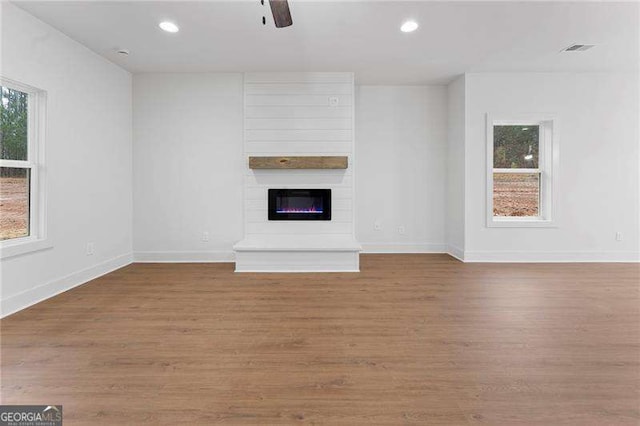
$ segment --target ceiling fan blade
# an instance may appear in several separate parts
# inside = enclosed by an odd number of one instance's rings
[[[269,0],[270,5],[276,27],[279,28],[290,26],[293,24],[292,19],[289,7],[287,0]]]

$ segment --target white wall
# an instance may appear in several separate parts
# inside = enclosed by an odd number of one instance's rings
[[[639,183],[638,74],[577,73],[567,74],[519,73],[467,74],[466,177],[466,208],[467,216],[465,260],[637,260],[639,247]],[[521,228],[486,228],[485,223],[485,184],[486,168],[485,114],[504,112],[512,113],[556,113],[560,147],[559,196],[556,228],[525,229]],[[616,232],[623,232],[624,241],[615,241]]]
[[[131,77],[129,73],[100,57],[51,27],[7,2],[2,2],[2,59],[0,72],[3,76],[47,91],[46,160],[49,230],[54,246],[50,249],[1,260],[1,284],[2,313],[6,315],[102,273],[131,262],[131,200]],[[95,242],[95,255],[86,256],[87,242]]]
[[[247,168],[247,155],[351,155],[350,142],[341,140],[314,141],[313,135],[299,127],[306,126],[339,138],[350,132],[351,98],[348,94],[326,93],[313,95],[325,98],[329,95],[343,96],[341,107],[313,106],[262,106],[253,103],[267,101],[269,96],[254,94],[251,90],[279,89],[275,82],[247,83],[246,153],[242,154],[242,76],[238,74],[142,74],[134,77],[134,249],[137,260],[229,260],[233,244],[243,238],[242,215],[237,214],[242,198],[243,168],[247,184],[245,222],[247,236],[283,232],[283,224],[266,222],[266,188],[270,186],[320,186],[334,188],[334,220],[331,224],[299,223],[293,226],[323,228],[323,232],[352,234],[350,191],[354,181],[351,167],[345,171],[252,171]],[[444,86],[418,87],[387,87],[366,86],[356,88],[356,159],[356,213],[357,237],[368,251],[445,251],[445,211],[447,92]],[[279,127],[292,125],[302,131],[297,139],[279,144],[268,140]],[[221,209],[215,200],[218,196],[226,200],[227,209]],[[274,94],[276,102],[284,102],[290,95]],[[382,223],[382,231],[372,230],[376,218]],[[201,233],[210,232],[210,242],[201,242]],[[226,158],[212,168],[210,158]],[[380,215],[374,215],[371,205],[381,205]],[[402,224],[407,232],[401,236],[396,230]],[[248,74],[249,78],[263,78],[262,74]],[[315,87],[315,91],[327,89],[331,85]],[[287,89],[303,90],[299,84]],[[336,127],[320,129],[319,125]]]
[[[445,198],[447,134],[447,91],[445,86],[358,86],[356,94],[356,154],[358,165],[356,176],[356,213],[357,239],[363,246],[364,251],[373,252],[387,251],[392,252],[441,252],[445,250]],[[405,233],[400,235],[398,227],[404,227]],[[376,221],[382,229],[375,230]]]
[[[134,249],[136,261],[232,260],[232,245],[242,238],[242,184],[244,159],[242,154],[243,104],[242,74],[236,73],[196,74],[138,74],[133,79],[134,134]],[[202,241],[204,232],[209,233],[209,241]]]
[[[447,207],[446,214],[447,234],[446,239],[449,253],[461,259],[464,255],[465,245],[465,155],[466,93],[465,76],[463,75],[452,82],[447,86],[448,104],[448,134],[447,157]]]

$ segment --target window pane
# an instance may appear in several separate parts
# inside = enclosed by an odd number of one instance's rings
[[[23,92],[0,86],[1,101],[0,104],[0,159],[11,160],[27,160],[28,139],[27,135],[28,123],[28,94]]]
[[[493,216],[516,217],[531,216],[535,217],[539,216],[539,205],[540,183],[539,174],[535,173],[522,174],[518,173],[493,173]]]
[[[493,160],[494,168],[538,168],[539,138],[539,125],[494,125],[494,158]]]
[[[0,167],[0,240],[29,236],[30,182],[30,169]]]

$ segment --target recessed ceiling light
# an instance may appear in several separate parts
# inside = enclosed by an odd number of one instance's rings
[[[406,33],[415,31],[419,26],[417,22],[411,20],[403,23],[401,27],[401,31]]]
[[[159,22],[159,27],[163,30],[167,32],[173,33],[177,33],[179,31],[179,27],[174,23],[169,21],[164,21],[160,23]]]

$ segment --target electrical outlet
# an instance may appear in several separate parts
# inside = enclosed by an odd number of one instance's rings
[[[398,234],[404,235],[406,232],[404,225],[402,225],[398,227]]]
[[[378,220],[377,219],[374,223],[374,230],[378,231],[382,230],[382,225],[380,221]]]
[[[207,232],[203,232],[201,239],[204,242],[208,242],[209,240],[209,233]]]
[[[621,241],[623,240],[623,236],[622,232],[616,232],[615,237],[616,241]]]
[[[86,246],[86,255],[88,255],[89,256],[94,254],[95,250],[95,246],[93,242],[89,242]]]

